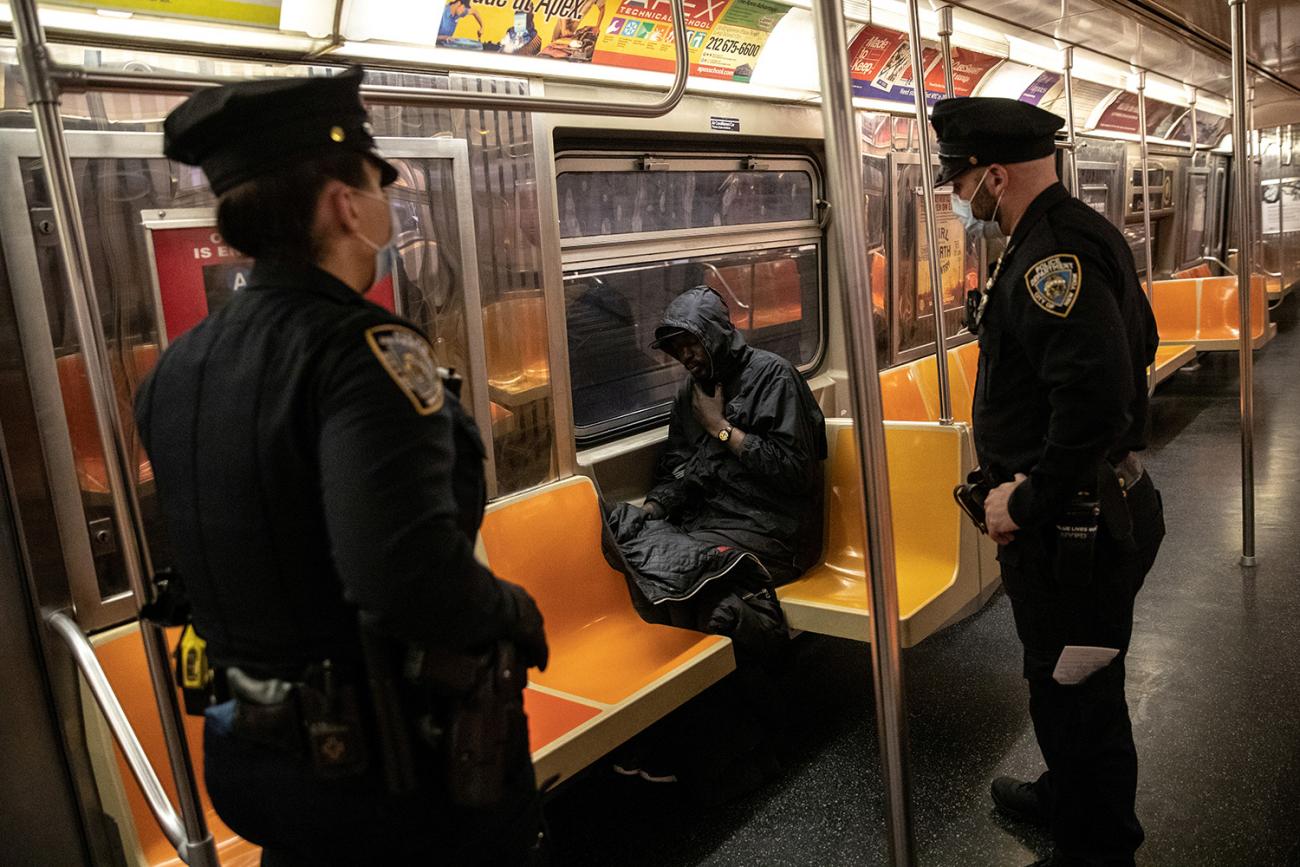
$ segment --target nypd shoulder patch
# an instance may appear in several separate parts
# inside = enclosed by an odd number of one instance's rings
[[[440,411],[444,402],[443,383],[432,349],[425,338],[409,327],[393,324],[371,327],[365,333],[367,343],[385,370],[411,402],[420,415],[430,415]]]
[[[1063,318],[1068,316],[1078,296],[1082,280],[1082,268],[1077,256],[1070,254],[1056,254],[1040,260],[1032,265],[1026,273],[1025,279],[1030,296],[1037,305],[1048,313]]]

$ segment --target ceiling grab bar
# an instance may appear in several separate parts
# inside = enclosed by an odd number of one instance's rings
[[[107,724],[163,833],[185,862],[190,864],[189,847],[182,823],[136,735],[91,645],[77,624],[64,611],[54,611],[45,617],[48,626],[63,640],[105,719]]]
[[[668,114],[679,104],[686,91],[690,69],[687,27],[683,0],[668,0],[672,10],[675,65],[673,84],[657,101],[644,103],[619,103],[465,91],[438,90],[365,84],[360,89],[368,104],[456,108],[468,110],[493,110],[639,118],[657,118]],[[243,78],[189,75],[177,73],[144,73],[87,69],[58,64],[43,54],[42,61],[49,78],[64,92],[109,91],[166,93],[188,93],[200,88],[248,80]],[[309,55],[302,61],[320,65],[325,58]],[[34,0],[13,0],[14,7],[34,4]],[[429,73],[429,69],[408,69],[408,71]]]

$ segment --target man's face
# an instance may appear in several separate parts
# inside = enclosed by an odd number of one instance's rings
[[[992,220],[999,198],[990,188],[1001,183],[1000,190],[1005,191],[1005,170],[996,165],[972,168],[964,172],[953,181],[954,195],[963,200],[970,202],[972,214],[980,220]]]
[[[664,350],[682,364],[694,379],[701,381],[707,380],[711,373],[711,361],[701,341],[692,335],[685,333],[674,336],[664,343]]]

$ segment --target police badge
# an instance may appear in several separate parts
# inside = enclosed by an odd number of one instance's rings
[[[444,400],[443,383],[431,348],[426,339],[409,327],[393,324],[371,327],[365,333],[368,344],[386,371],[421,415],[432,415],[442,408]]]
[[[1028,269],[1025,279],[1031,297],[1038,306],[1048,313],[1063,318],[1068,316],[1078,296],[1081,280],[1081,266],[1077,256],[1070,254],[1057,254],[1038,261]]]

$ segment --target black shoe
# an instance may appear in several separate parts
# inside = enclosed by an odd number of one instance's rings
[[[1049,816],[1047,808],[1041,801],[1033,784],[1009,777],[998,777],[992,782],[991,789],[993,802],[998,809],[1016,819],[1044,827],[1049,824]]]

